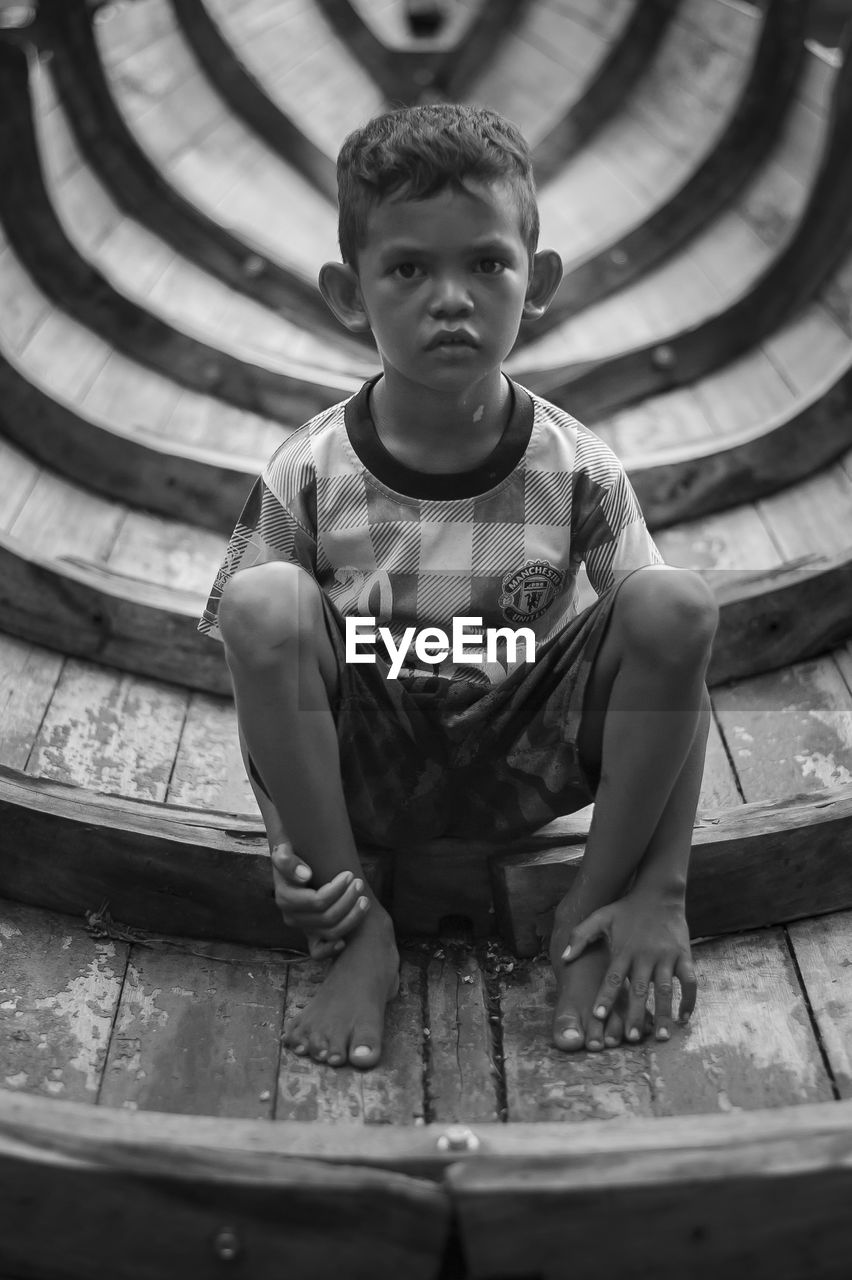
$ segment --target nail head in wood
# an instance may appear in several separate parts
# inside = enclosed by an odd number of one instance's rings
[[[450,1125],[438,1139],[437,1144],[439,1150],[457,1152],[466,1151],[471,1153],[477,1151],[480,1145],[480,1140],[476,1134],[466,1126],[460,1125]]]
[[[223,1227],[216,1235],[214,1239],[214,1249],[218,1257],[224,1261],[233,1261],[239,1256],[242,1246],[238,1235],[232,1227]]]
[[[665,370],[673,368],[677,361],[677,356],[673,347],[668,344],[661,344],[652,351],[651,360],[652,364],[656,369]]]

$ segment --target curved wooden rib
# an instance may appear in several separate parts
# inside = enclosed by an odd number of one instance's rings
[[[196,632],[196,622],[205,600],[195,594],[128,578],[101,566],[69,560],[51,560],[33,554],[17,540],[0,533],[0,604],[8,634],[144,675],[183,683],[190,688],[228,694],[230,684],[221,648]],[[721,615],[708,680],[713,683],[771,670],[825,650],[852,635],[852,619],[847,602],[852,596],[852,548],[834,557],[811,557],[800,563],[754,573],[738,572],[708,575],[720,601]]]
[[[272,900],[268,850],[261,823],[244,818],[108,796],[0,768],[0,894],[14,900],[78,916],[108,906],[111,916],[126,926],[151,932],[283,948],[302,947],[302,936],[284,926]],[[687,911],[693,937],[746,930],[852,906],[852,867],[836,853],[852,835],[852,787],[771,803],[749,804],[718,813],[701,813],[694,832]],[[504,941],[520,956],[535,955],[550,929],[552,912],[571,884],[581,858],[588,819],[568,817],[540,830],[532,837],[501,846],[442,840],[397,853],[363,850],[365,872],[402,933],[435,933],[446,916],[466,914],[479,934],[487,934],[493,918]]]
[[[640,1277],[649,1246],[648,1221],[669,1227],[666,1247],[654,1267],[661,1280],[726,1273],[760,1280],[844,1279],[852,1238],[847,1206],[852,1182],[852,1102],[817,1103],[730,1115],[612,1119],[572,1126],[568,1156],[564,1124],[477,1124],[478,1153],[449,1152],[437,1144],[435,1126],[329,1125],[135,1113],[2,1091],[0,1095],[0,1173],[7,1216],[0,1246],[0,1263],[8,1273],[54,1274],[58,1266],[72,1280],[115,1269],[114,1221],[127,1223],[128,1280],[151,1274],[178,1280],[222,1267],[211,1246],[239,1206],[238,1240],[258,1280],[280,1276],[282,1256],[295,1280],[340,1273],[362,1280],[381,1274],[436,1280],[451,1218],[457,1219],[470,1280],[536,1274],[556,1280],[568,1255],[577,1280],[600,1276],[600,1241],[616,1214],[619,1228],[607,1255],[624,1278]],[[327,1225],[346,1216],[344,1242]]]
[[[212,1134],[209,1120],[186,1124],[188,1118],[140,1116],[127,1125],[128,1116],[84,1106],[17,1097],[0,1091],[0,1198],[3,1204],[0,1261],[4,1276],[42,1277],[61,1273],[76,1280],[116,1272],[116,1223],[121,1223],[121,1276],[133,1280],[154,1276],[172,1280],[215,1275],[232,1259],[249,1264],[252,1280],[273,1280],[285,1273],[298,1279],[339,1274],[364,1280],[377,1275],[436,1280],[450,1224],[450,1204],[445,1192],[428,1180],[376,1167],[367,1169],[352,1150],[350,1163],[295,1156],[288,1151],[284,1127],[248,1122],[232,1130],[237,1148],[223,1149],[217,1121]],[[228,1240],[237,1241],[234,1255],[224,1251]],[[251,1149],[258,1138],[265,1150]]]
[[[210,346],[173,328],[124,297],[96,269],[78,255],[59,224],[44,188],[28,106],[27,59],[21,50],[0,46],[0,122],[0,154],[6,158],[10,177],[0,193],[0,215],[16,252],[45,293],[60,305],[65,306],[121,350],[153,368],[161,370],[183,385],[218,394],[226,402],[288,421],[302,421],[356,389],[356,381],[317,370],[314,377],[304,375],[296,364],[286,372],[275,372]]]
[[[746,295],[708,320],[672,336],[668,342],[645,345],[600,362],[525,371],[528,385],[581,417],[592,420],[603,412],[674,387],[683,386],[732,359],[757,342],[811,297],[846,251],[852,235],[852,171],[846,162],[852,121],[852,57],[846,56],[835,89],[829,138],[804,213],[793,237]]]
[[[171,0],[177,20],[205,73],[233,111],[256,133],[271,150],[279,154],[302,173],[329,199],[336,202],[337,188],[334,162],[310,140],[290,117],[267,96],[258,82],[235,54],[202,0]]]
[[[454,98],[475,72],[478,66],[487,61],[502,38],[521,17],[530,0],[488,0],[482,3],[460,39],[451,48],[413,49],[388,49],[348,0],[317,0],[319,6],[340,39],[360,60],[380,86],[388,100],[405,104],[416,102],[426,89]],[[174,0],[179,7],[182,0]]]
[[[669,256],[739,192],[762,157],[770,151],[783,122],[802,66],[808,7],[797,0],[773,0],[766,8],[761,36],[748,80],[721,136],[710,153],[673,196],[631,231],[600,249],[566,272],[553,303],[538,323],[522,326],[521,342],[533,341],[588,305],[625,286]],[[557,154],[549,136],[534,152],[540,186],[550,179],[566,156]],[[648,21],[645,5],[640,5],[636,20]]]
[[[145,153],[117,109],[105,78],[91,28],[91,18],[82,0],[53,0],[45,6],[45,19],[38,30],[40,48],[53,54],[52,66],[64,104],[85,159],[102,178],[119,205],[223,282],[315,332],[327,336],[343,346],[352,340],[332,317],[318,292],[313,275],[274,261],[181,195]],[[285,158],[297,168],[312,145],[302,134]],[[320,189],[331,198],[336,198],[333,163],[325,156],[325,170]],[[316,182],[323,167],[317,162]]]
[[[268,257],[270,253],[274,256],[276,252],[275,248],[270,248],[268,247],[266,251]],[[97,155],[92,154],[91,159],[94,167],[97,163]],[[263,239],[263,234],[259,228],[252,234],[256,234]],[[163,229],[163,234],[167,234],[165,221],[162,225]],[[112,106],[112,110],[115,111],[115,105],[113,102]],[[84,92],[85,87],[84,85],[80,92]],[[109,140],[108,138],[105,145],[109,145]],[[146,201],[146,205],[142,206],[143,209],[148,206]],[[219,216],[217,211],[213,216]],[[789,0],[784,0],[785,4],[789,2]],[[263,242],[268,244],[267,239]],[[755,22],[754,26],[757,26],[756,20]],[[228,211],[223,210],[223,214]],[[779,116],[782,113],[778,112]],[[97,116],[93,117],[97,119]],[[142,216],[145,216],[143,212]]]
[[[0,349],[0,432],[40,461],[73,480],[107,496],[228,535],[254,478],[266,461],[263,457],[235,457],[234,452],[182,445],[139,435],[123,421],[96,421],[27,379],[24,368]],[[674,447],[662,453],[623,459],[650,528],[656,529],[757,499],[811,475],[852,447],[852,350],[841,368],[801,404],[767,423],[724,440]]]

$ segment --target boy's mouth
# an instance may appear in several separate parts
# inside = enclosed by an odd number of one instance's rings
[[[474,335],[465,329],[445,329],[434,334],[427,344],[426,349],[431,350],[446,347],[456,346],[472,348],[476,348],[478,344]]]

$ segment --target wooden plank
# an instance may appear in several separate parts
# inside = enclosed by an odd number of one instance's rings
[[[474,1122],[500,1120],[500,1101],[497,1088],[498,1069],[494,1059],[488,999],[483,971],[476,955],[467,947],[445,942],[435,950],[426,970],[428,1025],[426,1086],[430,1122]]]
[[[182,690],[122,676],[69,658],[66,662],[33,746],[28,767],[30,773],[103,792],[152,800],[164,799],[185,713],[187,696]]]
[[[133,945],[109,1046],[100,1101],[105,1106],[195,1114],[271,1118],[278,1067],[279,1043],[287,974],[286,962],[268,953],[218,944],[152,939],[149,945]]]
[[[350,1066],[331,1068],[282,1049],[275,1116],[279,1121],[309,1121],[324,1124],[377,1124],[410,1125],[423,1121],[423,1072],[422,969],[415,959],[403,956],[400,968],[400,990],[396,999],[387,1005],[382,1056],[378,1066],[366,1073]],[[285,1023],[311,1001],[329,965],[312,961],[289,969]]]
[[[34,332],[47,316],[52,308],[50,301],[32,287],[32,283],[0,230],[0,299],[3,342],[14,352],[23,350]]]
[[[54,691],[64,661],[60,656],[0,634],[0,764],[19,770],[25,769],[36,736]]]
[[[687,1029],[677,1029],[674,1038],[665,1045],[650,1040],[646,1046],[656,1114],[669,1115],[774,1107],[833,1099],[832,1088],[809,1017],[807,1006],[782,930],[774,929],[717,940],[700,945],[694,953],[699,992],[696,1009]]]
[[[852,695],[831,657],[826,657],[714,691],[713,703],[746,799],[756,801],[812,792],[824,788],[845,786],[852,781]]]
[[[259,818],[258,807],[244,768],[239,746],[235,708],[232,701],[195,693],[190,697],[169,784],[168,803],[186,807],[250,815],[255,820]]]
[[[9,531],[14,538],[20,541],[36,554],[47,557],[82,557],[92,561],[103,560],[114,541],[125,516],[125,509],[112,502],[106,501],[39,468],[37,477],[25,501],[20,507]],[[3,451],[8,455],[10,451],[7,445]]]
[[[797,923],[789,927],[790,942],[798,965],[836,1089],[841,1098],[852,1097],[852,983],[848,972],[852,961],[852,914],[847,911]]]
[[[221,534],[191,527],[183,520],[169,520],[139,512],[129,512],[124,522],[107,559],[108,568],[118,573],[175,589],[202,594],[208,591],[217,574],[227,545]],[[235,523],[240,511],[234,510]]]
[[[3,901],[0,905],[0,970],[0,1076],[6,1089],[25,1089],[56,1097],[94,1103],[99,1090],[112,1023],[121,990],[127,958],[126,944],[94,941],[79,921]]]
[[[92,792],[0,767],[0,892],[11,898],[78,915],[107,903],[117,921],[153,932],[244,943],[255,946],[302,948],[303,936],[284,926],[273,899],[268,849],[261,822],[229,814],[219,814]],[[388,860],[364,850],[362,866],[379,899],[389,899]]]
[[[643,1055],[632,1051],[596,1053],[584,1051],[567,1056],[551,1044],[551,1028],[556,987],[550,963],[542,957],[503,966],[500,976],[503,1052],[509,1119],[511,1123],[559,1121],[574,1124],[591,1121],[652,1114],[652,1091]]]
[[[65,1158],[15,1133],[0,1139],[0,1266],[15,1275],[55,1275],[59,1269],[72,1280],[114,1270],[116,1251],[115,1223],[121,1222],[122,1274],[131,1280],[157,1276],[165,1280],[180,1280],[189,1275],[211,1280],[234,1258],[242,1268],[246,1259],[255,1280],[269,1280],[280,1275],[283,1256],[293,1280],[320,1280],[337,1271],[355,1280],[368,1280],[377,1275],[403,1275],[414,1280],[436,1280],[449,1229],[449,1203],[445,1191],[422,1179],[350,1165],[334,1169],[320,1161],[280,1159],[254,1171],[239,1160],[230,1160],[212,1148],[207,1152],[161,1153],[155,1148],[136,1152],[92,1144],[85,1158]]]
[[[848,787],[812,792],[808,798],[786,798],[774,803],[750,803],[714,813],[700,811],[694,828],[686,909],[692,937],[740,931],[832,911],[852,905],[852,878],[837,855],[838,841],[843,841],[852,794]],[[553,910],[571,886],[583,854],[581,845],[567,847],[502,853],[491,858],[490,868],[497,929],[508,947],[521,956],[535,955],[551,931]]]

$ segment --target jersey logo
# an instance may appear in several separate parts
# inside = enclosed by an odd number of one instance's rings
[[[540,559],[527,561],[521,569],[510,572],[504,576],[499,604],[504,616],[511,622],[529,622],[541,617],[553,602],[562,584],[562,574],[548,561]]]

